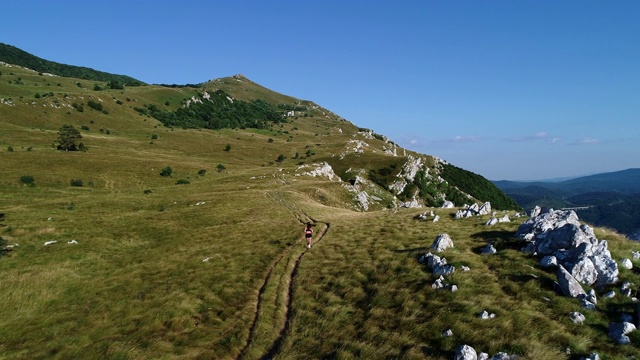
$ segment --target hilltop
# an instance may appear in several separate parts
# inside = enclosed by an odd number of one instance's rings
[[[619,296],[601,299],[592,311],[581,310],[580,301],[556,293],[554,271],[542,267],[514,235],[524,218],[521,208],[488,180],[433,156],[406,150],[383,135],[359,126],[311,101],[275,92],[239,74],[190,85],[107,86],[110,81],[61,76],[9,63],[0,65],[0,146],[3,168],[0,184],[0,333],[3,358],[167,359],[364,358],[450,359],[462,343],[494,355],[503,352],[529,358],[571,358],[596,352],[614,359],[637,354],[635,345],[618,346],[606,335],[609,322],[620,323],[620,316],[633,314],[636,285],[607,284],[597,296],[613,291]],[[421,261],[435,239],[446,232],[456,245],[439,255],[459,270],[440,279]],[[610,231],[595,228],[595,234],[615,261],[631,257],[637,245]],[[83,151],[61,151],[60,137],[71,126],[78,132]],[[640,285],[640,276],[630,269],[620,267],[619,280]],[[303,223],[314,224],[313,247],[303,246]],[[575,325],[567,315],[577,310],[585,313],[584,325]],[[486,312],[496,315],[491,321],[478,316]],[[632,342],[639,341],[637,331],[628,335]],[[485,248],[497,250],[492,255],[482,255]]]

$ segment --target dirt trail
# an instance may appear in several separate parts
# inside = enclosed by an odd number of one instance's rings
[[[252,346],[258,338],[257,330],[261,322],[261,311],[269,300],[264,298],[267,289],[277,288],[279,284],[286,284],[285,288],[278,293],[275,300],[276,304],[268,304],[279,308],[284,315],[279,321],[280,325],[275,339],[263,355],[255,358],[270,359],[279,351],[290,325],[292,317],[292,304],[294,293],[294,281],[297,275],[300,263],[307,252],[312,250],[314,245],[321,241],[330,227],[330,223],[323,223],[311,218],[307,214],[287,203],[273,194],[265,193],[273,201],[286,208],[300,223],[301,230],[306,222],[310,220],[321,227],[316,234],[312,243],[312,249],[307,249],[305,242],[297,242],[283,251],[270,263],[264,280],[258,291],[254,316],[245,345],[236,359],[243,360],[248,357]],[[284,263],[284,274],[274,275],[274,271]],[[297,251],[301,245],[305,248],[302,252]],[[289,271],[288,266],[293,261],[294,265]],[[280,305],[278,299],[283,299]]]
[[[285,322],[279,333],[277,338],[269,349],[260,359],[264,360],[272,359],[274,355],[278,353],[289,328],[292,317],[292,305],[294,293],[294,281],[296,277],[300,263],[307,251],[305,251],[297,257],[292,273],[291,271],[288,293],[288,298],[286,303]],[[329,229],[330,224],[326,222],[326,226],[313,244],[314,245],[322,239]]]

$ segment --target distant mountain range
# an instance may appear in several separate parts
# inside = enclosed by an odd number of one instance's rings
[[[548,182],[496,181],[492,182],[527,211],[537,205],[552,208],[574,208],[581,219],[597,226],[609,227],[623,233],[631,238],[640,240],[640,167],[620,171],[591,175],[558,182]]]

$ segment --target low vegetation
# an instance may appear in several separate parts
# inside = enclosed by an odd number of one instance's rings
[[[76,84],[82,79],[61,77],[50,83],[29,70],[0,66],[4,82],[0,82],[0,98],[14,98],[13,105],[0,104],[0,143],[16,149],[3,155],[3,176],[0,180],[0,263],[0,349],[3,359],[230,359],[361,358],[452,359],[456,346],[465,343],[492,354],[501,351],[520,355],[525,359],[575,359],[594,351],[611,360],[638,354],[636,346],[616,346],[607,338],[606,328],[620,310],[627,312],[634,306],[625,296],[600,300],[595,311],[585,311],[586,325],[573,325],[566,314],[581,310],[578,301],[557,295],[553,289],[554,273],[538,266],[535,259],[519,251],[520,245],[512,238],[520,220],[485,227],[488,216],[453,221],[455,209],[394,207],[391,194],[384,188],[401,170],[408,157],[386,154],[384,137],[365,138],[354,125],[312,104],[269,91],[245,78],[224,78],[202,85],[207,93],[220,95],[221,104],[241,103],[238,108],[227,107],[227,111],[257,110],[227,118],[235,122],[213,130],[214,119],[203,118],[207,108],[180,107],[203,88],[144,86],[115,90],[105,86],[99,93]],[[435,278],[418,260],[438,234],[447,232],[456,245],[444,254],[452,265],[470,267],[470,272],[457,272],[446,280],[459,287],[458,293],[431,289]],[[482,180],[454,168],[442,173],[447,182],[432,188],[423,172],[414,186],[427,197],[454,187],[497,207],[500,193],[474,182]],[[365,212],[355,206],[349,182],[361,174],[374,180],[376,193],[385,198]],[[607,239],[615,260],[629,257],[639,247],[616,233],[598,229],[598,238]],[[342,180],[300,174],[300,161],[309,169],[326,160]],[[208,124],[192,129],[187,122],[167,126],[152,116],[162,109],[170,117],[193,111],[184,118]],[[73,110],[86,103],[88,93],[110,109],[110,113]],[[344,154],[348,141],[361,138],[370,145],[364,152]],[[303,224],[315,223],[312,249],[303,246]],[[432,210],[441,217],[439,222],[413,220],[416,214]],[[73,143],[77,149],[82,139],[92,151],[57,151],[59,145]],[[491,241],[499,253],[482,257],[476,250]],[[640,274],[623,268],[621,278],[640,285]],[[483,309],[497,314],[496,319],[482,320],[477,316]],[[309,116],[283,117],[285,111],[304,111]],[[515,214],[505,202],[499,216]],[[55,95],[33,99],[34,92],[47,93],[51,90]],[[95,129],[81,135],[77,129],[86,124]],[[444,338],[441,333],[450,327],[454,336]],[[112,105],[116,96],[124,100],[121,106]],[[630,334],[634,343],[640,342],[638,332]],[[151,145],[150,134],[162,138]]]

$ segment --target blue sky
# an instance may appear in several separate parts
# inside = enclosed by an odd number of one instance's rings
[[[640,167],[640,1],[363,1],[335,0],[211,1],[169,0],[139,1],[24,1],[2,3],[3,20],[0,24],[0,42],[10,44],[45,59],[130,76],[149,83],[198,83],[239,73],[275,91],[318,103],[352,122],[385,135],[403,147],[440,158],[492,180],[531,180],[591,174]]]

